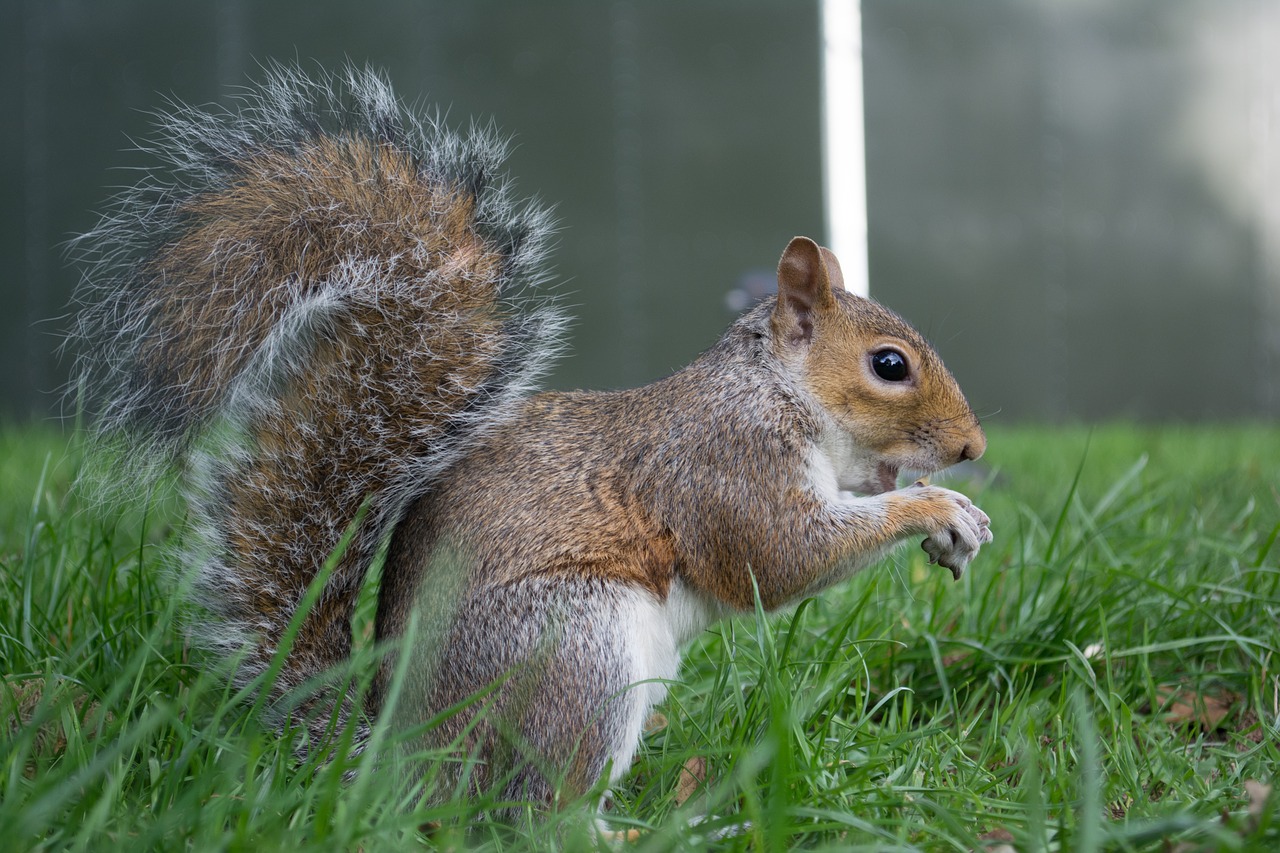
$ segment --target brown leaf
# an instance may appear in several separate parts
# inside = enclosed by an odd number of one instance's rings
[[[637,843],[642,839],[643,835],[641,830],[632,828],[625,830],[609,830],[603,829],[599,830],[600,837],[607,843],[613,844],[626,843]]]
[[[1013,846],[1014,836],[1006,828],[998,827],[979,836],[980,840],[984,842],[981,849],[987,853],[1017,853],[1017,849]]]
[[[12,680],[0,676],[0,720],[7,720],[8,735],[13,736],[21,729],[33,724],[35,712],[46,695],[51,695],[55,704],[70,696],[72,709],[82,725],[89,725],[101,711],[100,704],[92,700],[71,682],[56,680],[49,682],[40,677]],[[67,742],[65,729],[60,718],[55,717],[44,721],[34,733],[33,750],[37,755],[57,755],[65,750]],[[105,718],[108,723],[113,717],[108,713]]]
[[[1250,779],[1244,782],[1244,789],[1249,801],[1248,814],[1250,821],[1256,826],[1264,811],[1268,799],[1272,790],[1272,786]]]
[[[1189,723],[1197,724],[1206,731],[1213,731],[1219,728],[1229,712],[1231,706],[1239,697],[1226,691],[1219,695],[1196,691],[1181,685],[1160,685],[1157,689],[1157,696],[1160,704],[1164,709],[1164,721],[1173,727]]]
[[[674,797],[677,806],[682,805],[689,800],[698,789],[706,780],[706,763],[704,757],[694,756],[685,761],[678,781]]]

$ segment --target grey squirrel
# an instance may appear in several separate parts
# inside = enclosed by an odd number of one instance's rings
[[[359,751],[400,661],[410,674],[400,704],[428,718],[483,694],[428,735],[475,758],[464,783],[544,805],[627,772],[647,716],[678,671],[682,645],[718,618],[761,604],[771,610],[819,592],[913,538],[958,578],[990,535],[988,517],[960,493],[922,483],[898,488],[900,471],[929,473],[982,455],[987,440],[965,397],[926,340],[890,310],[844,291],[837,258],[807,238],[792,239],[778,263],[778,294],[749,310],[687,368],[639,389],[608,392],[533,392],[560,345],[564,318],[542,287],[551,220],[537,204],[515,202],[500,169],[504,146],[487,130],[460,137],[405,110],[381,75],[365,69],[313,76],[274,66],[233,112],[176,107],[151,148],[164,165],[117,201],[81,244],[89,266],[81,288],[79,388],[97,404],[96,435],[123,465],[122,482],[177,469],[191,517],[185,562],[206,615],[195,624],[198,640],[236,662],[233,679],[243,686],[267,669],[313,580],[333,556],[332,574],[302,621],[266,702],[277,722],[301,720],[313,745],[350,720]],[[370,567],[385,546],[375,635],[400,642],[362,695],[324,683],[323,675],[350,657],[353,607]],[[295,706],[283,701],[307,684],[320,684]]]

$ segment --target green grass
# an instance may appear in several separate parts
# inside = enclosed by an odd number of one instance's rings
[[[958,584],[913,548],[780,618],[742,617],[715,627],[692,647],[662,712],[668,722],[648,735],[629,778],[614,791],[610,819],[643,830],[637,849],[866,849],[975,850],[1002,838],[1018,850],[1271,850],[1280,848],[1279,794],[1266,803],[1246,793],[1246,783],[1275,781],[1280,689],[1280,428],[1145,428],[995,429],[983,465],[963,487],[991,516],[995,537]],[[208,662],[186,647],[180,626],[185,615],[162,568],[165,540],[181,533],[175,511],[120,515],[67,497],[77,461],[63,438],[34,430],[0,432],[0,736],[0,846],[5,849],[400,850],[418,847],[590,847],[578,805],[523,828],[485,822],[486,801],[420,805],[421,782],[382,770],[343,782],[344,765],[295,760],[285,740],[262,728]],[[388,743],[410,735],[385,730]]]

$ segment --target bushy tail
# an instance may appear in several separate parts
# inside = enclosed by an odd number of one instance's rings
[[[491,133],[474,130],[465,139],[407,113],[382,77],[365,69],[316,78],[276,66],[232,111],[214,112],[181,107],[162,117],[160,139],[148,147],[164,164],[120,197],[95,230],[77,242],[89,267],[79,292],[80,386],[96,412],[96,434],[130,478],[177,468],[191,509],[195,543],[189,555],[198,597],[211,616],[195,620],[197,638],[226,655],[245,655],[235,678],[244,684],[267,667],[306,590],[364,506],[352,539],[298,635],[274,690],[280,695],[348,658],[354,602],[375,553],[405,509],[479,432],[495,424],[537,380],[556,348],[562,319],[547,299],[533,294],[551,228],[547,212],[533,204],[515,205],[497,171],[505,151]],[[342,716],[355,706],[340,698]]]

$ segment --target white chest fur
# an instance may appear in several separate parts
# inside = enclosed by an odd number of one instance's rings
[[[630,659],[631,671],[629,678],[631,685],[623,698],[626,705],[625,723],[615,743],[611,781],[616,780],[629,768],[645,724],[652,710],[665,696],[668,682],[677,677],[682,647],[722,615],[722,608],[690,589],[678,579],[672,584],[665,602],[658,602],[649,593],[638,590],[629,591],[620,605],[619,621]]]
[[[850,434],[833,424],[829,424],[822,432],[809,451],[809,471],[816,493],[830,502],[839,502],[850,497],[849,492],[865,492],[877,475],[877,461],[874,456],[858,445]]]

